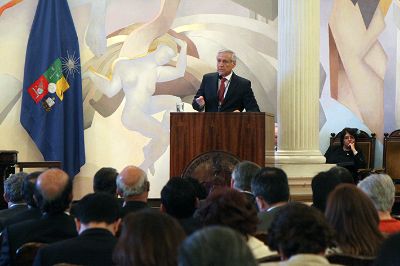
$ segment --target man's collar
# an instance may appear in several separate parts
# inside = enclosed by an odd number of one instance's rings
[[[230,71],[232,72],[228,75],[224,77],[225,79],[229,81],[231,78],[233,74],[233,71]]]

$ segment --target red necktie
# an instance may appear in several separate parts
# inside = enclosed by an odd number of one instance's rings
[[[221,81],[218,92],[218,99],[220,104],[222,104],[224,99],[225,87],[225,81],[227,80],[226,78],[222,78]]]

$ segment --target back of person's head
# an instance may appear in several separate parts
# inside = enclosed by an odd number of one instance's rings
[[[107,224],[111,224],[115,222],[119,219],[120,213],[120,208],[117,199],[113,196],[107,193],[103,193],[92,193],[85,196],[74,205],[74,215],[81,223],[86,224],[93,223],[91,222],[98,223],[104,222]]]
[[[226,266],[253,266],[257,265],[252,253],[242,235],[235,231],[229,228],[220,226],[210,226],[194,233],[184,241],[179,250],[178,266],[207,266],[211,265]]]
[[[188,218],[192,216],[196,209],[196,205],[197,201],[195,190],[190,182],[183,178],[177,177],[173,177],[166,184],[161,191],[161,199],[162,209],[167,213],[179,219]]]
[[[286,173],[281,169],[273,167],[264,167],[256,174],[252,181],[251,186],[251,191],[255,197],[262,197],[269,205],[274,204],[280,202],[287,202],[289,199],[289,190],[288,179]]]
[[[346,254],[364,256],[376,256],[379,247],[383,239],[383,237],[378,228],[379,222],[378,214],[372,202],[365,193],[354,185],[348,184],[341,184],[335,188],[329,196],[325,215],[329,223],[336,231],[335,241],[338,247]]]
[[[182,228],[175,219],[168,215],[158,211],[149,210],[145,210],[129,214],[124,217],[121,234],[114,250],[113,260],[116,265],[127,266],[177,266],[178,248],[186,236]]]
[[[126,166],[117,177],[117,190],[120,195],[125,199],[133,196],[137,196],[145,194],[149,191],[149,183],[146,172],[139,168],[135,166]]]
[[[358,187],[366,193],[373,203],[375,207],[378,211],[386,212],[390,213],[395,199],[395,187],[394,183],[392,179],[389,175],[385,174],[372,174],[359,182]]]
[[[72,179],[64,171],[60,169],[54,168],[47,170],[40,174],[36,182],[35,191],[34,195],[37,201],[39,207],[43,213],[54,214],[62,213],[68,209],[72,199],[72,187],[73,189]]]
[[[297,254],[323,254],[332,241],[333,235],[333,231],[320,211],[301,203],[293,202],[286,205],[278,211],[268,231],[268,244],[271,249],[279,252],[281,257],[288,258]]]
[[[260,169],[260,166],[253,162],[247,161],[243,161],[239,163],[234,167],[231,177],[232,177],[233,188],[244,191],[251,191],[251,182],[253,178]]]
[[[339,166],[335,166],[333,167],[327,171],[328,175],[335,178],[335,180],[337,176],[341,181],[341,183],[344,183],[355,184],[353,176],[351,172],[347,169],[343,167]]]
[[[191,177],[184,177],[193,187],[194,191],[195,189],[196,197],[200,200],[202,200],[206,198],[207,196],[207,191],[205,187],[200,183],[198,179]]]
[[[207,197],[212,191],[217,190],[223,188],[228,188],[229,186],[229,184],[224,177],[217,175],[213,175],[215,176],[209,177],[210,181],[207,181],[203,183],[204,186],[207,192]]]
[[[234,189],[221,188],[215,190],[208,196],[204,205],[199,209],[197,213],[199,217],[205,225],[220,225],[227,226],[239,232],[246,237],[255,233],[257,229],[257,225],[259,221],[257,216],[257,212],[253,203],[248,200],[244,194]]]
[[[399,250],[400,244],[400,233],[399,233],[392,235],[387,239],[384,241],[375,260],[374,266],[396,266],[400,265],[400,254]]]
[[[24,199],[27,204],[32,207],[37,207],[37,205],[34,199],[34,194],[36,181],[38,177],[42,172],[40,171],[35,171],[37,172],[33,172],[27,175],[24,179],[22,188],[23,194]]]
[[[116,195],[116,181],[118,174],[118,173],[115,168],[107,167],[103,167],[96,172],[94,176],[93,183],[93,190],[96,194],[96,192],[101,192],[108,193],[112,195]]]
[[[20,173],[13,174],[4,180],[4,198],[7,202],[12,203],[20,203],[24,201],[22,189],[24,179],[27,175],[27,173],[22,172],[18,172]]]
[[[311,185],[312,190],[313,206],[323,212],[325,212],[326,204],[329,194],[333,191],[335,187],[341,183],[341,181],[339,177],[335,176],[331,176],[326,172],[320,172],[314,177],[313,177]]]
[[[344,144],[344,140],[346,133],[350,134],[355,140],[356,145],[357,143],[357,135],[358,129],[356,128],[349,128],[347,127],[345,128],[339,133],[340,137],[339,135],[341,146],[345,145]]]

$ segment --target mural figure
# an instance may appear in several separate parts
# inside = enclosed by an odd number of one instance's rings
[[[146,55],[146,56],[133,59],[120,58],[114,63],[114,67],[111,79],[97,73],[91,69],[84,74],[84,78],[88,78],[94,83],[95,87],[108,97],[113,97],[122,89],[125,95],[126,100],[121,119],[123,124],[127,129],[138,132],[150,139],[149,143],[143,148],[144,156],[144,161],[139,167],[145,170],[149,169],[152,174],[154,174],[154,162],[157,161],[166,150],[169,144],[169,112],[175,108],[175,103],[181,100],[177,97],[169,95],[159,95],[153,96],[156,88],[156,83],[168,81],[179,78],[184,76],[187,62],[186,63],[187,43],[174,37],[174,41],[181,47],[177,60],[176,67],[169,66],[165,66],[175,55],[173,49],[163,44],[159,45],[155,51]],[[151,115],[165,110],[162,120],[160,122]]]
[[[330,65],[331,85],[330,83],[331,96],[350,110],[373,132],[377,134],[378,138],[382,140],[383,136],[384,106],[384,79],[387,67],[387,56],[378,38],[385,28],[385,23],[384,18],[387,11],[387,6],[380,6],[380,0],[369,1],[365,0],[334,0],[331,15],[329,20],[330,40]],[[351,24],[351,30],[348,29]]]
[[[110,0],[69,0],[68,2],[71,8],[87,4],[91,4],[91,13],[90,18],[85,37],[85,41],[88,46],[91,50],[96,56],[102,55],[106,50],[106,43],[105,20],[106,10]],[[0,17],[4,11],[14,6],[23,1],[24,0],[11,0],[5,4],[0,7]]]

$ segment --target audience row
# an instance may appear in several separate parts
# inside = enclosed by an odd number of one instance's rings
[[[217,182],[206,188],[193,178],[171,177],[161,191],[161,203],[159,209],[151,209],[147,201],[150,185],[146,173],[138,167],[128,166],[119,173],[114,168],[102,168],[95,175],[93,181],[94,192],[71,204],[72,198],[72,179],[61,169],[52,169],[42,172],[14,174],[4,181],[4,196],[9,208],[0,212],[1,239],[0,265],[19,265],[18,259],[27,243],[36,242],[41,243],[32,265],[54,265],[67,262],[71,265],[133,265],[156,266],[249,265],[323,265],[336,262],[336,254],[365,259],[371,263],[375,260],[376,265],[397,265],[398,256],[391,245],[399,244],[400,222],[390,216],[395,196],[395,188],[391,178],[384,174],[372,174],[356,185],[351,174],[345,168],[335,167],[328,171],[317,174],[312,180],[313,202],[311,207],[305,204],[291,201],[287,175],[282,169],[271,167],[262,168],[252,162],[244,161],[234,167],[230,184]],[[388,263],[393,258],[393,264]]]

